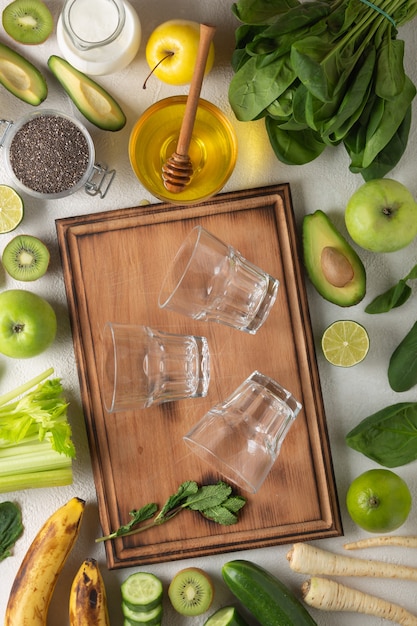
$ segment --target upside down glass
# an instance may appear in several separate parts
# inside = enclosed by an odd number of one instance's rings
[[[155,330],[147,326],[126,324],[106,323],[103,334],[102,371],[102,398],[107,411],[111,413],[119,411],[141,409],[157,404],[188,398],[204,397],[207,393],[210,379],[209,349],[206,337],[173,334]]]
[[[196,226],[188,235],[178,251],[164,279],[159,296],[159,307],[175,311],[197,320],[212,321],[224,324],[254,335],[265,321],[276,299],[279,281],[268,274],[243,257],[236,249],[220,240],[201,226]]]
[[[255,370],[227,399],[213,406],[193,428],[183,437],[184,441],[199,458],[209,464],[228,480],[244,490],[254,494],[258,491],[278,457],[284,440],[291,426],[302,407],[292,394],[271,378]]]

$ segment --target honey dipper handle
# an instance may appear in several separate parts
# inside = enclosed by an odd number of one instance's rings
[[[214,36],[216,28],[210,25],[200,24],[200,38],[196,62],[188,95],[176,150],[177,154],[184,155],[188,155],[188,152],[194,125],[197,108],[202,86],[210,45]]]

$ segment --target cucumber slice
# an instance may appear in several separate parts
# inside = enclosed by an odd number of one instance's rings
[[[81,113],[93,124],[102,129],[112,131],[117,131],[124,127],[126,123],[126,117],[120,106],[114,98],[100,85],[88,76],[74,67],[68,62],[62,58],[56,55],[51,55],[48,60],[48,66]]]
[[[123,616],[131,622],[133,626],[155,626],[162,620],[162,616],[163,608],[161,603],[156,607],[148,611],[135,611],[131,609],[122,601],[122,610]]]
[[[121,585],[121,593],[124,604],[130,609],[134,611],[149,611],[157,607],[162,602],[163,588],[162,583],[159,578],[153,574],[145,572],[135,572],[128,577]]]
[[[236,608],[232,606],[227,606],[220,609],[210,616],[204,624],[204,626],[248,626],[247,623],[238,612]]]
[[[10,92],[18,98],[32,106],[36,106],[43,102],[47,96],[48,90],[45,78],[37,68],[23,56],[6,45],[0,42],[0,83]]]

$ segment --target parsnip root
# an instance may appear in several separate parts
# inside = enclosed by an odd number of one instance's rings
[[[325,579],[317,577],[313,577],[303,583],[302,588],[303,599],[310,607],[327,611],[333,611],[356,612],[383,618],[404,626],[417,626],[417,617],[398,605],[382,599],[376,596],[359,591],[329,579]]]
[[[363,549],[363,548],[387,546],[392,546],[410,548],[417,548],[417,536],[383,535],[385,536],[374,536],[365,538],[357,541],[344,544],[344,548],[347,550]]]
[[[317,548],[302,542],[293,544],[292,549],[288,552],[287,557],[291,569],[299,573],[314,575],[343,576],[357,576],[381,578],[387,578],[411,580],[417,580],[417,568],[390,563],[376,560],[364,559],[336,554],[329,551]]]

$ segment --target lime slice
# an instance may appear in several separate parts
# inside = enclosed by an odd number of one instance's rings
[[[19,225],[23,218],[24,206],[23,201],[19,194],[12,188],[4,184],[0,184],[0,234],[9,232],[15,229]]]
[[[324,356],[331,364],[342,367],[350,367],[355,365],[362,361],[368,353],[369,347],[369,337],[365,328],[357,322],[350,320],[341,320],[333,323],[324,331],[321,343]]]

